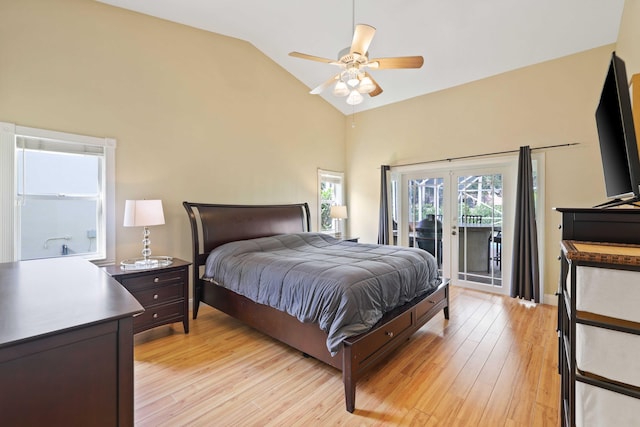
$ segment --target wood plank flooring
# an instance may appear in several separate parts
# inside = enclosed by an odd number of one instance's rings
[[[557,370],[556,307],[542,305],[532,306],[507,297],[452,287],[450,317],[448,321],[441,315],[436,316],[374,372],[370,372],[357,385],[355,413],[346,412],[341,373],[261,334],[220,312],[201,304],[198,320],[192,321],[190,335],[183,334],[181,323],[144,332],[135,336],[135,421],[137,426],[395,426],[559,426],[559,377]]]

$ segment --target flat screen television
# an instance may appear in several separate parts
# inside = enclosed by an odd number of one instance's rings
[[[640,162],[633,119],[631,100],[624,61],[613,52],[611,60],[602,91],[600,101],[595,113],[607,197],[608,201],[597,206],[604,208],[629,204],[635,206],[640,199]]]

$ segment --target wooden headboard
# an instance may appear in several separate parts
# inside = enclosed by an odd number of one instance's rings
[[[193,281],[194,287],[199,282],[200,267],[204,265],[207,257],[211,250],[223,244],[236,241],[282,234],[311,231],[309,207],[307,203],[280,205],[233,205],[198,203],[184,201],[183,204],[189,216],[192,234],[193,264]]]

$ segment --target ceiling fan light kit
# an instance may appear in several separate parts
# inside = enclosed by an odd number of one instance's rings
[[[338,61],[297,52],[290,52],[289,55],[294,57],[337,65],[341,68],[340,72],[309,92],[313,94],[319,94],[329,87],[333,85],[333,96],[346,97],[347,104],[352,105],[360,104],[364,99],[362,94],[368,94],[371,98],[383,92],[380,86],[366,70],[366,68],[377,69],[421,68],[424,61],[422,56],[393,57],[368,60],[368,49],[376,30],[373,26],[363,24],[357,24],[355,30],[351,46],[340,51],[338,55]]]

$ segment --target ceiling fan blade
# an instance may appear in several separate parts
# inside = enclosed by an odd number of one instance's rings
[[[357,53],[360,55],[365,56],[368,50],[370,44],[374,36],[376,30],[374,27],[364,24],[357,24],[355,30],[350,50],[350,53]]]
[[[365,72],[365,76],[370,78],[373,83],[376,87],[373,91],[369,93],[369,96],[372,97],[376,96],[382,93],[383,91],[383,89],[381,87],[373,78],[369,73]]]
[[[421,68],[424,62],[423,56],[407,56],[404,57],[378,58],[370,60],[367,66],[373,69],[389,69],[412,68]]]
[[[319,94],[339,79],[340,75],[341,74],[336,74],[326,81],[312,90],[311,89],[310,94]]]
[[[311,60],[319,62],[329,63],[333,63],[336,61],[335,60],[319,57],[302,53],[296,52],[291,52],[290,51],[289,56],[295,57],[303,59]]]

